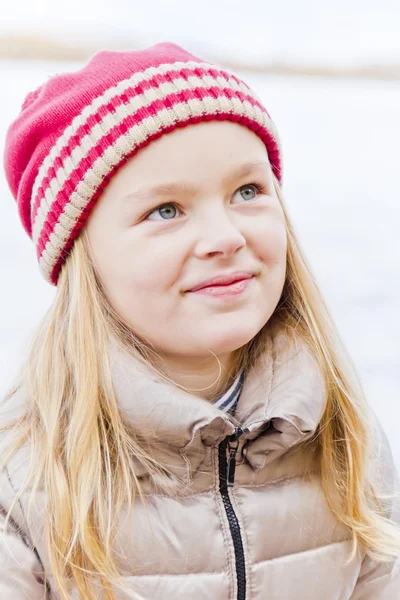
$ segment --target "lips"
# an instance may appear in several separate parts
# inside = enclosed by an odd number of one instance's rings
[[[207,280],[186,291],[194,292],[207,287],[218,286],[228,286],[235,282],[240,281],[245,279],[249,279],[254,276],[254,273],[247,272],[243,271],[239,271],[228,275],[221,275]]]

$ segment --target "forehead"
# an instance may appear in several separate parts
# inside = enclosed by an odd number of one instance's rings
[[[254,132],[239,124],[226,121],[209,121],[179,128],[152,141],[145,147],[139,150],[111,179],[109,191],[117,192],[119,196],[128,194],[134,194],[139,197],[160,195],[181,192],[195,192],[206,185],[220,185],[256,172],[270,177],[271,168],[264,142]]]
[[[199,188],[188,181],[173,181],[147,186],[141,186],[128,195],[130,199],[139,199],[148,196],[162,196],[175,195],[183,193],[188,193],[195,194],[199,192]],[[223,183],[227,183],[235,178],[238,179],[260,172],[268,172],[270,165],[268,160],[255,160],[237,165],[233,165],[229,171],[223,176]]]

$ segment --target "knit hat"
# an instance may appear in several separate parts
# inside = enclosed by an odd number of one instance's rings
[[[27,96],[18,116],[7,131],[4,162],[7,180],[17,204],[23,226],[35,244],[40,270],[46,280],[56,286],[61,267],[96,201],[116,170],[141,148],[175,128],[213,119],[237,122],[254,131],[264,141],[273,172],[281,183],[281,154],[278,133],[269,115],[253,90],[229,69],[200,59],[176,44],[164,41],[145,49],[125,52],[102,51],[94,55],[83,68],[75,72],[57,74]]]

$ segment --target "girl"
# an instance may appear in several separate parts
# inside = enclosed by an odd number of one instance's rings
[[[25,229],[34,241],[42,275],[57,288],[56,298],[34,337],[29,356],[3,406],[2,429],[0,597],[7,599],[103,599],[142,598],[149,600],[374,599],[400,599],[399,512],[395,470],[388,441],[364,397],[354,369],[296,239],[282,196],[281,148],[275,125],[255,93],[232,71],[197,58],[175,43],[162,43],[134,52],[99,52],[81,71],[56,75],[28,97],[7,135],[4,168]]]

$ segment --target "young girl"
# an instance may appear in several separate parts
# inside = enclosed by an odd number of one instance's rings
[[[400,599],[400,551],[397,476],[387,438],[364,397],[358,378],[298,243],[282,198],[281,148],[275,125],[255,93],[233,71],[197,58],[178,45],[166,42],[133,52],[99,52],[81,71],[56,75],[27,97],[20,113],[7,132],[4,168],[24,226],[35,243],[40,270],[48,282],[58,287],[55,300],[36,333],[27,361],[2,407],[0,597],[9,600],[143,598],[147,600]]]

